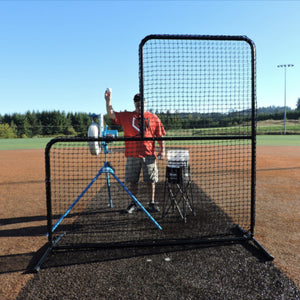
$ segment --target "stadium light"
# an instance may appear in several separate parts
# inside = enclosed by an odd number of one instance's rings
[[[284,134],[286,134],[286,69],[289,67],[294,67],[294,65],[292,64],[283,64],[281,65],[277,65],[278,68],[284,68]]]

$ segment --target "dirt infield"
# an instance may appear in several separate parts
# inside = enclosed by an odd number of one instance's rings
[[[33,276],[32,274],[23,274],[34,253],[44,245],[47,240],[44,234],[46,221],[44,154],[44,150],[15,150],[11,151],[0,151],[0,160],[1,164],[0,183],[1,190],[0,201],[0,299],[15,299],[20,291]],[[257,146],[257,196],[255,237],[275,258],[274,262],[300,289],[300,257],[298,249],[300,248],[300,221],[298,208],[299,204],[300,176],[300,147],[266,146]]]

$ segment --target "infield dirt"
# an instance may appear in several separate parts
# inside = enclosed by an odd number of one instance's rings
[[[1,172],[0,177],[0,222],[1,226],[0,233],[0,299],[15,299],[19,292],[33,275],[23,273],[34,253],[48,241],[45,236],[46,214],[44,156],[44,150],[13,150],[11,151],[0,151]],[[299,210],[300,172],[300,148],[296,146],[287,147],[283,146],[257,146],[257,188],[255,237],[275,258],[274,262],[300,289],[300,255],[298,250],[300,246],[300,214]]]

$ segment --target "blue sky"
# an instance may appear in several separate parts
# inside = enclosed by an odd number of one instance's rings
[[[113,105],[116,110],[133,109],[132,98],[138,90],[138,45],[143,38],[150,34],[188,34],[211,35],[246,35],[255,42],[257,55],[257,99],[259,107],[272,105],[283,106],[284,101],[284,70],[277,68],[277,64],[294,64],[293,68],[287,68],[287,105],[294,108],[300,95],[300,24],[299,19],[300,1],[141,1],[41,1],[22,1],[0,1],[0,114],[23,113],[27,111],[61,110],[67,112],[86,112],[105,113],[104,89],[111,87],[113,91]]]

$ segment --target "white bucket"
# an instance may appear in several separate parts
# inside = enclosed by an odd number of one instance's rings
[[[177,167],[184,166],[188,166],[189,162],[189,150],[168,150],[167,153],[168,166],[171,167]]]

